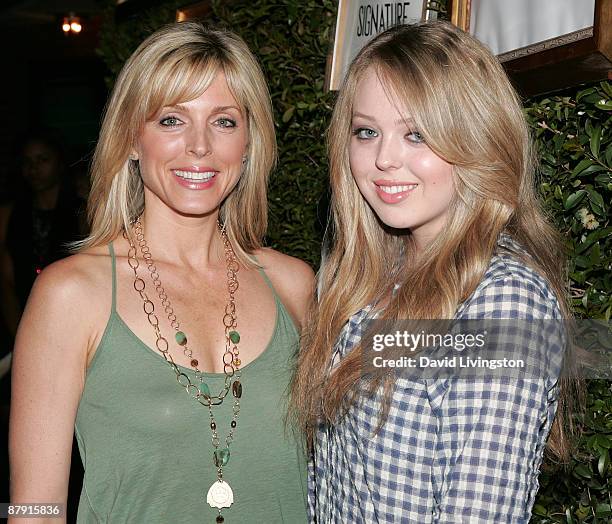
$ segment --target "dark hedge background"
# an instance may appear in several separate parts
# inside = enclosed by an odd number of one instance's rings
[[[325,134],[334,97],[323,90],[326,61],[335,20],[336,2],[332,0],[232,0],[213,0],[211,22],[221,24],[242,35],[261,62],[269,84],[274,108],[279,150],[279,164],[270,182],[270,222],[267,241],[272,247],[306,260],[317,267],[323,227],[317,217],[325,207],[327,166],[325,150]],[[525,112],[533,130],[541,158],[538,187],[552,217],[565,236],[570,257],[570,289],[574,311],[579,317],[609,320],[612,312],[612,228],[609,208],[612,201],[612,147],[610,138],[612,102],[612,83],[605,82],[573,89],[555,96],[539,97],[525,101]],[[612,389],[609,381],[589,381],[588,404],[583,433],[575,459],[565,470],[546,463],[540,478],[541,488],[534,510],[533,522],[595,523],[612,522],[610,459],[612,444]],[[110,0],[99,52],[111,72],[108,82],[109,88],[125,60],[145,36],[164,24],[175,20],[175,10],[186,2],[169,0],[130,17],[116,19],[116,4]]]

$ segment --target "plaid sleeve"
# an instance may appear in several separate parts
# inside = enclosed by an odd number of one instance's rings
[[[308,455],[307,472],[308,477],[307,482],[308,493],[307,494],[307,508],[308,522],[311,523],[316,524],[317,520],[315,511],[316,489],[314,459],[313,453],[311,450]]]
[[[440,524],[481,523],[511,524],[529,523],[532,507],[539,487],[538,476],[546,441],[556,410],[557,382],[558,376],[517,378],[484,376],[470,380],[456,377],[427,381],[429,400],[437,421],[433,483],[434,499],[433,522]],[[511,277],[491,281],[484,285],[462,312],[463,317],[472,318],[543,319],[560,318],[559,305],[543,281],[538,276],[523,269],[524,274],[513,271]],[[559,338],[564,336],[557,332],[544,334],[549,342],[557,347]]]
[[[432,382],[430,390],[432,404],[438,420],[433,484],[435,504],[433,522],[441,524],[478,523],[528,523],[535,496],[538,490],[538,474],[545,442],[555,411],[555,404],[551,402],[543,380],[531,379],[504,379],[472,381],[461,379],[448,379],[445,384]]]

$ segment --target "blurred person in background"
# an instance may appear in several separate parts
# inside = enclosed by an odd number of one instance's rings
[[[12,347],[18,324],[33,283],[37,276],[44,267],[68,254],[67,245],[83,236],[85,232],[85,200],[78,195],[70,175],[61,141],[49,130],[37,130],[26,135],[17,148],[18,176],[14,178],[12,195],[0,207],[0,282],[2,325],[0,350],[0,470],[8,473],[7,441],[10,398],[10,370],[12,359]],[[0,500],[8,500],[8,478],[1,478],[0,483]],[[78,470],[78,461],[75,466]]]
[[[67,255],[67,243],[77,240],[84,232],[83,210],[84,202],[77,194],[69,176],[62,145],[49,131],[38,131],[28,135],[21,146],[20,169],[24,184],[17,191],[13,202],[3,208],[0,218],[0,272],[2,295],[2,312],[5,323],[10,333],[14,336],[23,309],[35,278],[45,266]]]

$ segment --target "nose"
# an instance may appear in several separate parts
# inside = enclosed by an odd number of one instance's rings
[[[210,153],[211,153],[211,146],[207,135],[207,131],[205,127],[200,128],[194,126],[188,134],[186,144],[186,150],[187,154],[195,156],[197,158],[201,158]]]
[[[30,160],[26,160],[23,165],[22,167],[23,173],[27,176],[29,176],[36,172],[38,167],[38,163],[35,161]]]
[[[379,143],[379,147],[376,158],[376,166],[381,170],[397,169],[403,165],[400,157],[400,146],[394,142],[391,137],[383,137]]]

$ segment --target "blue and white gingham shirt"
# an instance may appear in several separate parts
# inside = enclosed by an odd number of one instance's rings
[[[557,391],[556,378],[503,379],[484,376],[475,380],[448,378],[413,380],[397,378],[392,395],[389,414],[382,428],[376,433],[381,410],[382,391],[373,396],[363,395],[335,425],[320,425],[316,434],[313,459],[309,473],[309,512],[312,523],[456,523],[528,523],[538,487],[538,475],[547,436],[556,411]],[[493,257],[482,281],[469,299],[458,309],[456,319],[561,319],[561,313],[558,302],[544,279],[509,253],[522,249],[505,234],[498,243],[511,251],[502,249]],[[372,316],[369,306],[352,316],[342,330],[331,360],[336,365],[361,338],[364,321]]]

